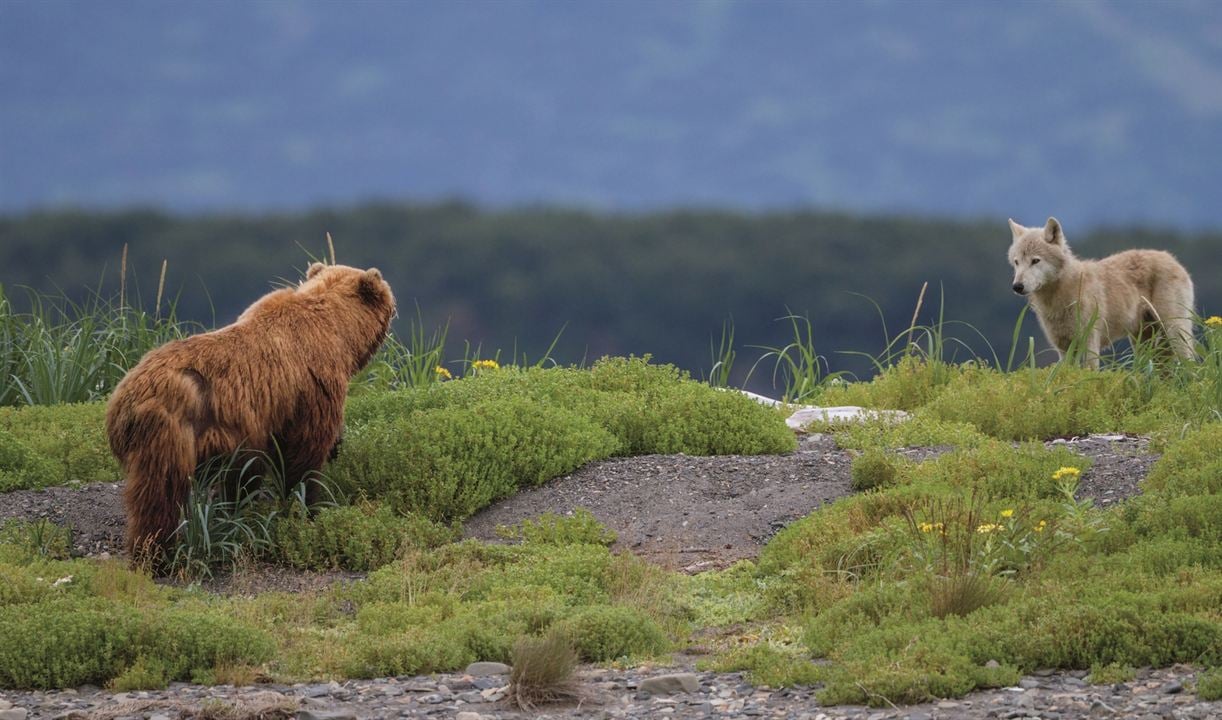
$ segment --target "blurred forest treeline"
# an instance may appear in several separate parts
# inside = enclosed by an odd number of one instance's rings
[[[780,346],[792,339],[792,326],[777,320],[790,311],[810,317],[817,350],[828,357],[832,369],[869,375],[869,362],[843,351],[880,352],[886,343],[874,301],[881,309],[892,337],[908,327],[922,283],[930,282],[919,322],[935,321],[943,294],[945,318],[969,324],[984,335],[1004,360],[1023,301],[1010,292],[1011,272],[1004,257],[1011,237],[1005,218],[965,221],[804,211],[749,214],[711,210],[681,210],[640,214],[614,214],[542,207],[490,211],[457,201],[431,204],[380,203],[291,214],[178,216],[151,210],[38,212],[0,217],[0,283],[16,306],[25,302],[20,286],[84,299],[100,287],[104,296],[118,294],[120,254],[128,244],[128,292],[152,309],[162,260],[168,260],[167,297],[176,300],[178,317],[223,325],[277,282],[296,281],[313,256],[325,257],[324,232],[333,234],[339,263],[379,267],[394,287],[400,308],[397,331],[406,333],[419,305],[427,330],[449,322],[450,356],[461,355],[463,340],[482,345],[484,355],[516,349],[534,361],[564,328],[552,356],[564,364],[609,354],[650,353],[659,361],[674,362],[701,377],[711,366],[710,341],[717,341],[726,318],[733,318],[737,351],[735,383],[764,351],[749,346]],[[1132,247],[1162,248],[1175,253],[1195,277],[1198,309],[1206,315],[1222,312],[1222,233],[1191,234],[1145,229],[1109,229],[1079,234],[1071,225],[1066,234],[1078,255],[1091,258]],[[954,332],[982,355],[989,351],[974,329],[959,325]],[[751,386],[765,392],[772,365],[760,365]],[[1027,317],[1022,333],[1045,345],[1033,317]],[[1045,218],[1015,218],[1030,226]]]

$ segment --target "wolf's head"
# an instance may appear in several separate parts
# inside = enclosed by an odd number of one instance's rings
[[[1007,256],[1015,272],[1011,288],[1019,295],[1029,295],[1056,281],[1065,263],[1073,258],[1059,221],[1050,217],[1043,228],[1027,228],[1010,219],[1009,223],[1013,239]]]

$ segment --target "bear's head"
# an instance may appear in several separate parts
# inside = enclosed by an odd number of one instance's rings
[[[337,312],[351,313],[348,330],[356,332],[361,345],[357,349],[357,369],[364,367],[382,343],[389,331],[391,322],[396,314],[396,304],[391,288],[376,267],[365,270],[342,265],[327,265],[315,262],[309,266],[305,279],[295,291],[300,296],[315,296],[335,305]]]

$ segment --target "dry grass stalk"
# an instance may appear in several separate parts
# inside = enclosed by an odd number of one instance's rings
[[[928,280],[922,286],[911,321],[906,344],[906,348],[910,350],[912,346],[912,340],[918,317],[928,285]]]
[[[336,264],[336,257],[335,250],[331,234],[328,231],[326,234],[326,238],[329,252],[330,262],[331,266]]]
[[[163,294],[168,263],[168,259],[163,259],[158,287],[155,309],[155,318],[160,319],[160,310]]]
[[[119,304],[120,308],[125,308],[126,288],[126,270],[128,250],[128,245],[125,243],[122,250],[121,259],[120,284],[120,293]]]
[[[507,698],[510,703],[527,712],[533,711],[539,704],[563,701],[580,701],[588,697],[574,676],[578,661],[577,653],[568,640],[558,633],[551,633],[543,638],[523,637],[516,642],[511,655],[512,667]]]

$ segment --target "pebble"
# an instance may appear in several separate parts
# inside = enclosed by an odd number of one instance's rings
[[[153,720],[162,716],[177,717],[182,708],[250,703],[264,698],[296,707],[296,720],[337,720],[409,718],[454,718],[458,720],[524,720],[531,718],[610,720],[643,720],[656,717],[713,720],[732,717],[801,720],[1003,720],[1038,717],[1047,720],[1079,718],[1138,718],[1186,720],[1222,720],[1222,701],[1202,701],[1194,695],[1196,667],[1177,666],[1159,670],[1141,669],[1133,682],[1110,685],[1089,685],[1074,673],[1038,671],[1021,679],[1018,687],[992,689],[918,705],[874,708],[855,706],[819,706],[812,688],[770,689],[748,685],[741,673],[690,672],[685,669],[612,670],[604,668],[584,668],[578,676],[591,698],[579,703],[540,706],[533,712],[522,712],[506,705],[507,678],[502,675],[478,677],[465,673],[321,683],[244,687],[176,684],[165,691],[113,694],[94,687],[42,692],[0,691],[0,720],[75,719],[91,716]]]

